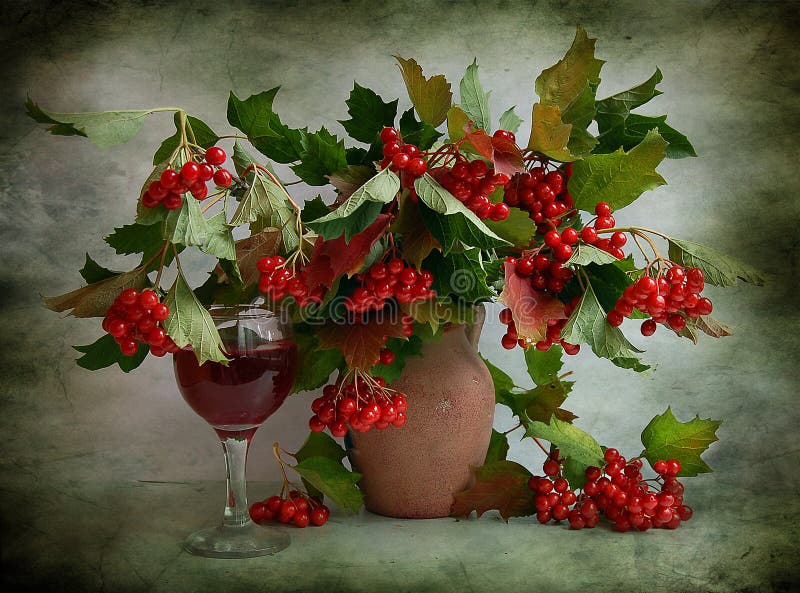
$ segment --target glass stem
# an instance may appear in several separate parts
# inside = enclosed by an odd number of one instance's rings
[[[246,490],[246,462],[252,434],[246,435],[235,435],[220,433],[220,441],[225,454],[226,470],[227,496],[223,519],[223,526],[241,526],[250,522]]]

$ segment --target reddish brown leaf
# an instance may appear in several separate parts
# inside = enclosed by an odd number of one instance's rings
[[[263,257],[275,255],[280,247],[281,231],[275,228],[268,228],[258,233],[237,241],[235,245],[239,269],[245,286],[257,283],[260,277],[260,273],[257,268],[257,261]]]
[[[475,150],[479,154],[488,160],[492,161],[494,157],[494,149],[492,139],[484,130],[477,130],[466,134],[464,140],[470,144]]]
[[[362,165],[351,165],[329,176],[330,183],[335,186],[339,192],[336,200],[334,206],[340,205],[368,180],[375,175],[375,169]]]
[[[374,319],[367,322],[345,323],[338,323],[330,320],[316,332],[322,349],[338,349],[344,357],[345,361],[349,367],[367,370],[376,364],[379,358],[380,352],[389,337],[405,338],[402,322],[398,319],[391,319],[389,314],[382,319]]]
[[[406,261],[413,264],[417,269],[421,268],[422,262],[435,248],[441,250],[441,245],[431,234],[425,225],[420,215],[418,206],[411,201],[405,194],[400,200],[397,218],[391,228],[392,232],[402,236],[402,246],[403,256]]]
[[[699,317],[696,321],[696,327],[711,337],[719,338],[732,335],[734,328],[707,315]]]
[[[516,274],[514,264],[505,263],[505,287],[497,300],[511,309],[516,328],[520,338],[536,341],[543,340],[546,334],[548,319],[566,319],[563,303],[557,299],[544,292],[533,289],[528,278],[524,278]]]
[[[488,510],[498,510],[502,518],[507,522],[510,517],[527,516],[535,513],[534,494],[527,485],[532,474],[518,463],[502,460],[479,467],[470,467],[475,480],[471,487],[455,495],[451,515],[465,518],[475,511],[479,517]]]
[[[317,237],[313,253],[308,263],[304,268],[304,275],[308,286],[313,287],[320,285],[330,288],[337,277],[345,273],[351,276],[359,271],[374,242],[384,233],[390,223],[390,216],[381,213],[372,224],[363,231],[351,237],[349,242],[345,241],[344,235],[331,240],[326,241],[321,237]]]
[[[493,138],[492,139],[493,150],[493,160],[496,171],[508,174],[511,177],[514,173],[521,172],[525,170],[522,153],[518,146],[513,142],[504,138]]]
[[[116,275],[96,283],[90,284],[60,296],[43,298],[44,305],[51,310],[58,312],[73,310],[69,313],[75,317],[83,318],[92,317],[103,317],[121,291],[127,288],[142,289],[147,285],[147,278],[144,267],[139,267],[129,272]]]

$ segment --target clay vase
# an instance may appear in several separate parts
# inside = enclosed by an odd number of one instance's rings
[[[421,356],[408,356],[403,374],[391,387],[405,393],[408,401],[407,421],[404,427],[351,433],[353,447],[349,453],[352,466],[363,476],[359,484],[365,495],[365,508],[373,513],[398,518],[432,518],[450,516],[454,494],[468,487],[471,477],[469,466],[483,465],[491,435],[495,404],[494,390],[491,376],[477,353],[477,343],[484,316],[483,306],[476,309],[476,322],[473,326],[453,325],[444,328],[441,341],[424,343]]]

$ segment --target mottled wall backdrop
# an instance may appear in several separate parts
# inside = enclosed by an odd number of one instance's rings
[[[222,478],[222,460],[210,429],[179,399],[169,363],[151,359],[128,377],[115,368],[91,373],[75,367],[72,345],[92,342],[100,332],[97,321],[59,318],[41,307],[39,297],[75,288],[85,251],[112,269],[132,265],[103,244],[103,235],[129,221],[155,145],[172,132],[170,116],[152,118],[134,142],[104,151],[84,139],[51,137],[22,113],[26,92],[55,112],[178,105],[206,120],[215,130],[226,130],[225,104],[231,88],[241,97],[282,84],[275,107],[290,125],[328,126],[338,134],[354,79],[407,108],[408,100],[391,55],[414,56],[429,73],[443,73],[456,83],[475,56],[496,115],[512,104],[528,121],[535,75],[563,55],[579,22],[598,40],[597,54],[606,61],[599,95],[604,96],[646,79],[658,65],[664,73],[663,94],[646,107],[649,114],[669,113],[671,123],[691,138],[700,158],[665,162],[659,169],[670,184],[651,192],[620,216],[627,222],[716,245],[775,275],[769,287],[711,290],[718,317],[737,326],[737,336],[694,346],[661,333],[646,342],[646,360],[659,362],[657,370],[645,376],[623,371],[587,353],[567,364],[578,382],[568,406],[600,441],[634,453],[642,426],[669,404],[681,420],[698,414],[726,420],[707,458],[717,473],[689,481],[688,497],[697,501],[700,528],[680,545],[691,546],[702,567],[672,566],[670,540],[663,538],[663,590],[767,590],[788,588],[795,577],[798,470],[797,353],[798,129],[800,125],[798,3],[718,2],[242,2],[21,2],[5,6],[0,34],[4,53],[0,76],[0,226],[3,260],[0,290],[3,342],[0,363],[0,488],[3,559],[80,572],[81,549],[62,550],[71,540],[55,533],[85,527],[77,515],[96,511],[64,502],[79,497],[83,483],[100,484],[100,493],[140,481],[187,482]],[[292,451],[304,438],[310,394],[295,397],[261,429],[251,455],[251,478],[272,481],[277,473],[268,451],[274,439]],[[493,321],[481,339],[481,351],[523,381],[522,355],[500,350],[500,326]],[[635,552],[627,543],[625,559],[632,580],[616,589],[636,589]],[[512,457],[532,464],[537,457],[530,446],[513,444]],[[198,257],[185,263],[200,281],[207,262]],[[519,539],[545,537],[545,531],[522,532]],[[612,566],[604,587],[614,591]],[[498,413],[497,426],[510,426],[508,418]],[[539,569],[529,565],[531,583]]]

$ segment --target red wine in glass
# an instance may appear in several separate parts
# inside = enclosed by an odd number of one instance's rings
[[[190,553],[207,557],[240,558],[273,554],[289,546],[289,537],[284,531],[256,525],[250,520],[246,494],[245,466],[250,443],[257,428],[280,407],[292,388],[297,370],[297,348],[293,339],[291,322],[257,304],[231,306],[211,305],[209,312],[222,340],[228,360],[226,364],[209,361],[199,364],[195,352],[188,347],[174,354],[174,370],[180,392],[191,408],[214,428],[224,449],[227,474],[227,498],[221,525],[196,532],[187,538],[183,546]]]

